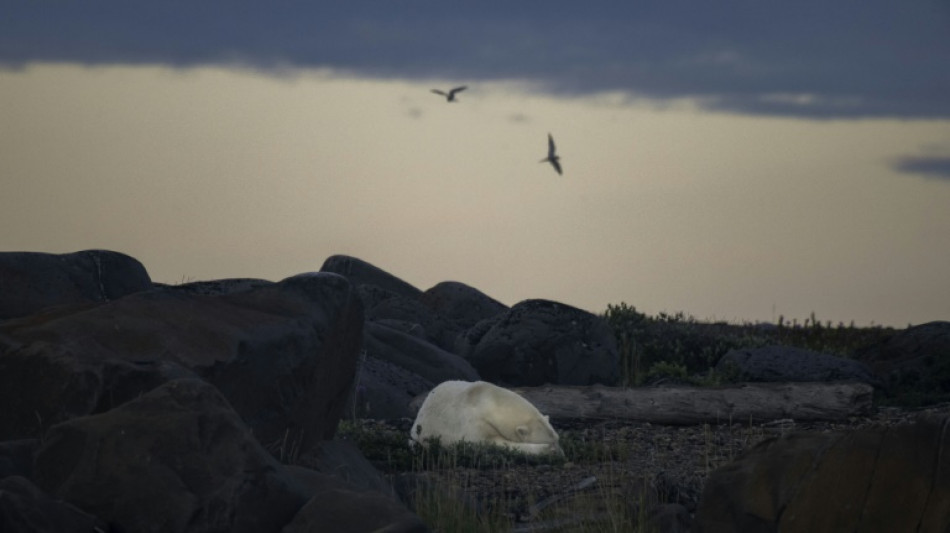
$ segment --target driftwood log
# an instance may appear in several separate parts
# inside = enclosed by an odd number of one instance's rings
[[[794,383],[748,383],[719,387],[691,387],[687,386],[624,388],[600,386],[549,386],[512,388],[551,418],[580,418],[632,420],[671,425],[686,425],[706,423],[757,422],[783,419],[806,420],[838,420],[869,413],[874,389],[865,383]]]

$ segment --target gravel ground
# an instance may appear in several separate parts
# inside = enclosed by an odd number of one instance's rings
[[[443,490],[457,490],[459,497],[484,511],[490,509],[504,513],[515,523],[527,524],[519,531],[531,531],[530,523],[543,519],[533,513],[532,506],[561,495],[573,494],[554,507],[566,508],[564,501],[582,501],[586,513],[593,508],[615,516],[619,511],[606,509],[607,501],[626,501],[629,513],[636,508],[644,493],[651,507],[673,504],[680,514],[692,515],[696,510],[706,478],[716,468],[737,458],[748,448],[765,439],[793,431],[807,430],[823,432],[908,423],[921,413],[950,413],[950,403],[919,410],[882,408],[872,415],[831,422],[798,422],[791,420],[778,420],[760,424],[740,423],[692,426],[668,426],[627,421],[551,420],[559,434],[567,457],[561,463],[508,465],[502,469],[456,467],[405,473],[384,471],[397,486],[414,485],[438,486]],[[386,421],[361,421],[364,430],[408,434],[412,420],[402,419]],[[586,481],[590,486],[572,493],[571,489]]]

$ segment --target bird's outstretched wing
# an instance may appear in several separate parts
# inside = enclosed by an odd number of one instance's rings
[[[438,89],[431,89],[431,92],[437,94],[444,96],[447,96],[446,93]]]
[[[555,156],[556,148],[552,136],[549,132],[548,137],[548,157],[550,158]]]
[[[467,86],[460,86],[454,88],[450,90],[450,94],[453,95],[456,93],[463,91],[467,89]]]
[[[556,158],[550,160],[551,163],[559,175],[562,175],[562,169],[558,159]]]

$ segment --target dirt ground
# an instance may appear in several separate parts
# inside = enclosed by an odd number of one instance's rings
[[[777,420],[759,424],[737,422],[688,426],[668,426],[628,421],[606,420],[551,420],[565,448],[566,460],[550,464],[514,464],[501,469],[461,467],[412,472],[388,472],[387,476],[398,487],[423,485],[455,491],[456,496],[483,512],[503,512],[513,523],[525,525],[519,531],[532,531],[531,524],[543,520],[558,520],[551,508],[567,509],[574,500],[588,512],[601,512],[606,515],[633,513],[642,505],[653,508],[667,506],[688,517],[695,513],[708,475],[718,467],[739,457],[745,450],[766,439],[794,431],[833,431],[908,423],[921,413],[950,413],[950,403],[917,410],[880,408],[874,414],[841,421],[797,422],[793,420]],[[408,434],[412,420],[402,419],[386,421],[363,421],[368,430]],[[611,502],[625,502],[626,510],[607,509]],[[542,512],[537,508],[555,500],[557,504]]]

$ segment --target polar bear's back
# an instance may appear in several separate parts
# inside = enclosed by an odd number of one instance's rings
[[[420,442],[430,437],[442,437],[444,444],[458,441],[463,438],[450,438],[454,435],[461,437],[467,434],[469,428],[475,421],[479,407],[478,399],[481,387],[474,387],[483,382],[446,381],[434,388],[427,396],[420,409],[412,428],[412,439]]]

